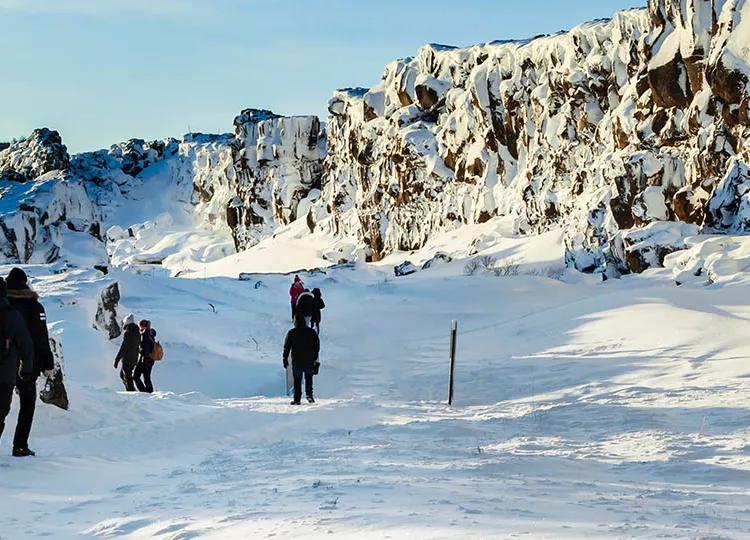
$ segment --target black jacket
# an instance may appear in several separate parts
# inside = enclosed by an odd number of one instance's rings
[[[289,331],[286,337],[284,345],[284,361],[286,362],[289,358],[290,352],[293,365],[298,368],[305,369],[312,369],[314,362],[318,360],[320,345],[319,339],[317,334],[313,329],[306,327],[295,327]]]
[[[140,333],[137,324],[128,324],[125,328],[123,340],[115,360],[115,368],[121,361],[125,370],[132,370],[136,365],[138,361],[140,348]]]
[[[20,314],[25,323],[33,344],[34,353],[33,366],[33,373],[36,378],[41,372],[54,369],[54,357],[50,345],[45,308],[39,302],[37,293],[27,287],[14,289],[8,289],[8,301]]]
[[[149,332],[145,332],[141,334],[140,341],[140,357],[142,360],[154,362],[151,358],[151,354],[153,351],[155,344],[156,331],[150,328]]]
[[[313,293],[314,295],[313,303],[312,322],[315,323],[321,323],[321,310],[325,308],[325,304],[319,292],[317,294]]]
[[[16,385],[19,372],[24,380],[34,378],[34,349],[33,342],[22,317],[18,311],[11,307],[7,299],[0,297],[0,324],[2,324],[2,333],[7,341],[7,350],[0,354],[0,384],[7,385]],[[6,344],[0,344],[3,349]]]
[[[298,297],[297,304],[297,313],[304,317],[311,317],[313,314],[313,304],[314,298],[311,292],[304,292]]]

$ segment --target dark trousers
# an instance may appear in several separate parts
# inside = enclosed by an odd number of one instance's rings
[[[133,381],[140,392],[153,393],[153,385],[151,379],[151,375],[154,364],[154,360],[140,360],[138,363],[133,374]]]
[[[19,397],[19,411],[13,444],[14,448],[28,448],[28,439],[31,431],[35,409],[37,393],[35,380],[22,381],[20,380],[14,385],[0,385],[0,436],[4,430],[6,417],[10,413],[13,391],[15,387]]]
[[[291,309],[292,321],[294,321],[296,313],[296,305],[293,301],[291,304]]]
[[[313,397],[313,377],[312,368],[299,368],[293,365],[294,389],[294,401],[301,401],[302,385],[302,379],[304,374],[305,382],[305,391],[307,397]]]
[[[135,391],[135,388],[133,378],[133,369],[128,369],[123,365],[120,372],[120,377],[127,392],[128,391]]]

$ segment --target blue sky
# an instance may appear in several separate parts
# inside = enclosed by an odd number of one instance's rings
[[[521,38],[566,29],[586,20],[610,16],[619,9],[644,6],[647,0],[386,0],[372,1],[352,0],[0,0],[0,50],[4,51],[0,73],[0,141],[27,134],[41,125],[59,130],[72,153],[100,148],[133,137],[149,139],[181,135],[187,131],[230,132],[232,119],[244,107],[268,108],[282,114],[325,114],[327,101],[336,87],[371,86],[377,82],[387,61],[414,54],[420,45],[429,42],[466,45],[500,39]]]

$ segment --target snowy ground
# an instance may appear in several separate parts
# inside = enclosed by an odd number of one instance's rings
[[[401,278],[392,277],[395,258],[378,265],[339,268],[303,276],[308,286],[322,287],[328,307],[324,312],[322,370],[316,381],[317,405],[292,408],[282,395],[281,342],[288,327],[288,276],[259,273],[254,281],[237,281],[239,271],[289,271],[302,261],[279,256],[298,243],[312,252],[309,241],[290,232],[245,254],[206,265],[189,278],[175,279],[159,268],[112,272],[123,290],[123,309],[153,320],[168,354],[154,373],[158,394],[123,394],[112,361],[117,346],[92,329],[95,293],[107,282],[93,270],[54,275],[52,267],[30,267],[58,332],[62,332],[72,407],[68,413],[41,404],[32,439],[36,459],[9,458],[9,436],[0,442],[0,538],[154,538],[164,540],[316,537],[369,538],[750,538],[750,345],[746,339],[750,316],[750,284],[739,278],[720,286],[675,285],[668,270],[602,283],[592,277],[562,272],[556,234],[524,240],[490,238],[494,224],[476,232],[500,259],[512,260],[519,276],[463,275],[464,260]],[[448,330],[452,318],[460,322],[455,406],[446,406]],[[439,247],[455,252],[467,238],[447,235]],[[324,262],[319,253],[310,253],[308,267]]]

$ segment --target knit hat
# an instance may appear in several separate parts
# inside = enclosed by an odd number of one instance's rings
[[[21,268],[15,267],[11,269],[7,277],[7,288],[12,290],[17,289],[22,289],[27,287],[28,282],[28,278],[26,273]]]
[[[134,314],[130,313],[123,319],[123,326],[127,326],[131,324],[135,324],[135,318]]]

